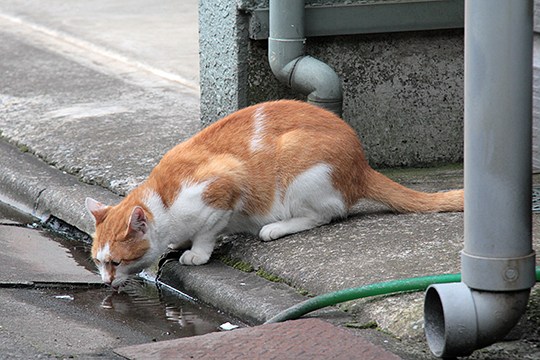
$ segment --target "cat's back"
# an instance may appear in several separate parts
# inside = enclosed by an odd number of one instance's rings
[[[314,135],[318,134],[332,134],[337,137],[342,136],[352,139],[356,139],[356,134],[346,123],[337,116],[329,111],[302,101],[290,100],[278,100],[254,105],[240,110],[220,120],[204,129],[192,139],[194,145],[200,145],[213,152],[255,152],[260,151],[267,147],[272,147],[279,138],[291,132],[306,132]]]
[[[336,185],[346,179],[346,187],[355,178],[359,178],[362,170],[357,165],[364,162],[361,146],[354,130],[336,115],[326,110],[304,102],[292,100],[282,100],[258,104],[240,110],[212,124],[185,142],[170,150],[151,173],[149,183],[159,193],[166,204],[170,205],[186,181],[195,183],[211,179],[220,179],[228,188],[235,187],[242,189],[245,213],[264,213],[272,205],[277,193],[285,191],[293,181],[303,174],[310,174],[310,170],[332,169],[328,174]],[[212,185],[219,184],[214,181]]]

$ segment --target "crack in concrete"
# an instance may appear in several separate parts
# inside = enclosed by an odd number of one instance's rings
[[[28,225],[32,225],[28,223],[21,224],[19,223],[12,223],[0,222],[0,226],[9,226],[13,227],[28,228],[33,229],[33,227]]]
[[[34,202],[33,211],[34,213],[38,213],[37,212],[39,206],[39,203],[41,196],[46,189],[47,191],[47,188],[44,188],[39,191],[37,196]]]

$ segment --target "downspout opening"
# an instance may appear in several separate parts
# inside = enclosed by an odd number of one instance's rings
[[[426,293],[425,300],[425,312],[424,316],[425,322],[425,332],[431,350],[437,357],[443,352],[445,341],[444,339],[445,335],[445,320],[441,298],[436,290],[432,288],[429,288]]]
[[[433,354],[438,357],[467,356],[479,347],[478,342],[478,323],[484,320],[478,318],[476,306],[471,289],[463,283],[453,283],[449,284],[439,284],[430,286],[426,291],[424,307],[425,333],[429,347]]]

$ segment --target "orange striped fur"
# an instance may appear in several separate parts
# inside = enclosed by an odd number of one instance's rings
[[[197,265],[207,262],[213,249],[216,236],[223,233],[245,231],[257,233],[264,240],[270,240],[327,223],[333,219],[346,216],[348,210],[362,198],[370,198],[386,204],[398,212],[463,211],[463,189],[432,194],[414,191],[398,184],[372,169],[367,163],[359,140],[354,130],[331,112],[299,101],[282,100],[255,105],[238,111],[218,121],[169,151],[151,173],[148,179],[116,206],[109,207],[87,198],[87,207],[94,217],[96,224],[92,253],[105,282],[118,286],[131,274],[139,271],[154,261],[168,246],[188,248],[179,260],[182,264]]]

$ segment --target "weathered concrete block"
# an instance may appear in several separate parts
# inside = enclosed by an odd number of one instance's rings
[[[247,49],[248,42],[247,27],[247,17],[238,11],[235,3],[224,0],[216,1],[199,1],[199,21],[200,65],[201,115],[202,123],[206,125],[228,114],[248,105],[247,98],[247,61],[249,57]]]

